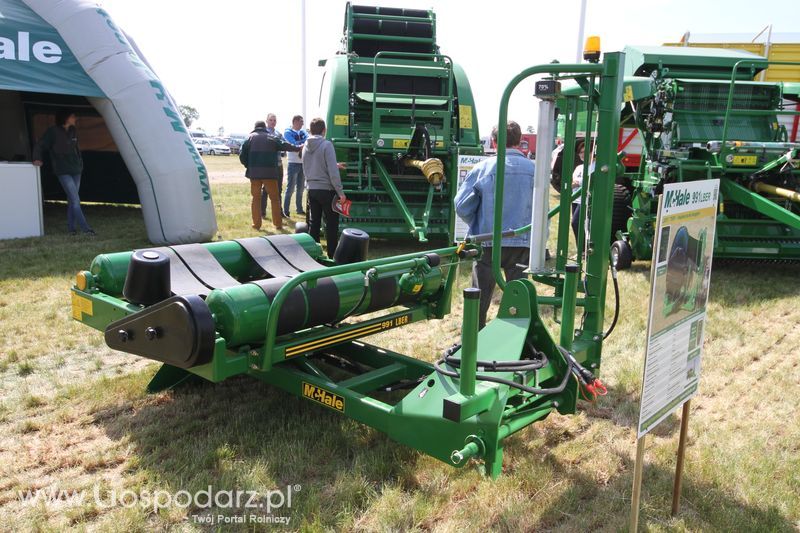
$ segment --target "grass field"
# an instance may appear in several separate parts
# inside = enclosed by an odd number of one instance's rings
[[[96,254],[147,246],[140,210],[90,204],[85,213],[98,232],[96,239],[67,236],[64,204],[46,205],[44,238],[0,242],[0,484],[1,530],[193,531],[215,529],[190,518],[208,512],[198,508],[109,505],[111,493],[198,490],[267,490],[299,485],[290,507],[275,512],[290,518],[289,526],[239,525],[229,529],[362,530],[622,531],[627,529],[645,335],[649,264],[640,263],[620,274],[622,310],[618,326],[605,345],[601,374],[610,392],[595,404],[582,403],[576,416],[553,416],[513,436],[507,444],[503,476],[495,481],[483,478],[474,467],[456,469],[393,442],[376,431],[250,379],[232,379],[223,383],[149,395],[144,388],[159,364],[134,356],[111,352],[103,343],[102,334],[71,320],[69,291],[75,272],[86,268]],[[800,529],[800,337],[800,267],[793,265],[716,265],[712,278],[708,325],[700,391],[692,406],[681,515],[673,519],[669,513],[679,419],[671,417],[648,437],[640,522],[647,531],[795,531]],[[247,182],[237,180],[236,158],[207,158],[221,239],[250,236]],[[459,337],[461,303],[454,301],[454,313],[442,321],[417,324],[370,338],[370,342],[430,361]],[[85,491],[85,501],[21,502],[18,494],[39,489]],[[372,255],[388,255],[415,249],[414,243],[372,243]],[[456,294],[469,283],[468,265],[462,265]]]

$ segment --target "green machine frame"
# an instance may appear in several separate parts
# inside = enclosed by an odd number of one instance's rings
[[[623,122],[637,127],[643,139],[644,149],[638,170],[625,174],[620,181],[630,190],[630,217],[624,230],[618,232],[612,251],[620,269],[628,267],[632,259],[651,259],[658,197],[665,183],[719,178],[721,186],[713,256],[720,259],[800,260],[800,142],[789,140],[786,128],[779,124],[778,116],[799,115],[800,111],[789,109],[786,100],[800,100],[800,84],[783,82],[756,82],[752,79],[769,65],[800,65],[796,63],[770,61],[745,52],[712,49],[669,47],[636,48],[628,47]]]
[[[552,64],[528,68],[513,79],[501,99],[499,123],[506,123],[509,97],[520,82],[532,76],[549,76],[552,80],[575,79],[591,90],[573,99],[588,101],[589,115],[600,117],[596,165],[587,188],[587,236],[577,263],[567,262],[568,239],[560,232],[555,269],[536,273],[532,278],[505,283],[499,271],[499,247],[493,247],[495,275],[503,293],[497,318],[478,331],[478,290],[465,289],[462,341],[431,363],[364,342],[365,337],[419,321],[442,318],[449,313],[457,263],[480,257],[483,240],[500,241],[504,183],[505,131],[500,129],[494,234],[474,236],[455,246],[398,256],[337,265],[323,258],[320,247],[304,233],[229,241],[97,256],[89,271],[80,272],[72,292],[74,318],[104,332],[108,346],[165,362],[148,387],[155,392],[199,378],[216,383],[236,375],[248,375],[386,433],[390,438],[458,467],[472,459],[482,460],[486,474],[495,477],[501,473],[504,443],[510,436],[553,413],[574,414],[580,394],[594,393],[603,386],[593,374],[599,370],[603,340],[606,283],[609,267],[610,211],[616,174],[616,133],[619,125],[624,53],[608,53],[601,64]],[[205,296],[175,294],[152,304],[135,304],[124,296],[135,283],[133,255],[148,253],[152,260],[171,255],[169,267],[186,265],[201,283],[206,270],[232,279],[228,288],[207,288]],[[289,277],[262,279],[256,254],[247,254],[245,245],[274,246],[274,259],[310,258],[318,265]],[[314,296],[321,289],[336,291],[338,304],[323,321],[310,318],[326,300]],[[542,304],[560,309],[560,333],[554,336],[539,315]],[[568,227],[569,197],[564,196],[552,216],[560,212],[563,227]],[[537,286],[554,287],[554,296],[538,295]],[[300,326],[286,332],[285,321],[291,314]],[[583,310],[582,329],[575,330],[577,309]],[[154,287],[158,279],[144,278],[140,287]],[[277,288],[273,293],[262,292],[258,282]],[[369,307],[387,294],[386,307]],[[520,234],[531,229],[527,227],[510,232]]]
[[[482,154],[473,96],[465,71],[448,56],[440,53],[436,40],[436,20],[433,11],[413,9],[355,6],[347,3],[342,54],[320,63],[325,67],[319,105],[326,112],[327,136],[334,143],[339,161],[348,162],[342,177],[346,195],[353,201],[349,217],[342,221],[343,227],[357,227],[376,237],[411,238],[424,242],[432,235],[453,241],[454,222],[453,199],[457,188],[458,154]]]

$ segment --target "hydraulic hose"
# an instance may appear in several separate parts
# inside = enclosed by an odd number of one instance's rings
[[[354,314],[358,308],[362,305],[369,291],[372,278],[376,275],[377,271],[374,267],[367,270],[364,277],[363,291],[357,303],[344,315],[339,319],[329,324],[330,327],[334,327]]]
[[[564,391],[574,368],[575,361],[569,352],[560,346],[556,346],[563,356],[568,368],[564,375],[561,382],[555,387],[549,388],[536,388],[525,385],[509,380],[483,374],[476,374],[476,380],[497,383],[521,390],[530,394],[545,395],[549,395],[558,394]],[[442,358],[434,363],[434,368],[437,373],[454,378],[461,378],[457,372],[444,369],[440,365],[446,361],[450,354],[446,351]],[[498,372],[507,372],[514,371],[507,368],[495,370]],[[494,362],[479,361],[479,366],[481,362],[487,365],[492,365]],[[522,361],[510,361],[513,363],[522,363]]]
[[[607,331],[603,334],[603,339],[606,339],[611,333],[614,329],[617,323],[619,315],[620,307],[620,295],[616,269],[611,263],[611,267],[612,279],[614,288],[615,300],[615,310],[613,320]]]

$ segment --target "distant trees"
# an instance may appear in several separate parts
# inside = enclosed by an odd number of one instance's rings
[[[193,122],[199,118],[199,113],[195,107],[184,105],[180,105],[179,110],[186,126],[186,127],[190,127]]]

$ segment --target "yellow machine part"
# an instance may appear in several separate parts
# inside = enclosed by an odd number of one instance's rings
[[[800,193],[795,191],[770,185],[760,182],[754,183],[754,190],[760,193],[765,192],[788,199],[792,201],[800,203]]]
[[[418,168],[426,178],[431,185],[438,186],[444,179],[444,167],[442,162],[437,158],[430,158],[424,161],[413,159],[409,159],[405,160],[405,166]]]

